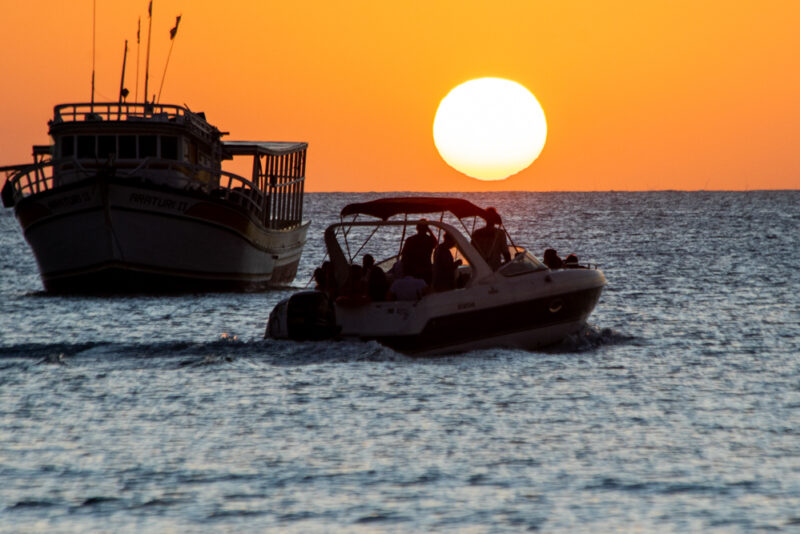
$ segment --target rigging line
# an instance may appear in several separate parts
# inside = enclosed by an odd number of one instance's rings
[[[378,230],[380,227],[376,226],[372,232],[366,239],[359,249],[356,251],[355,256],[357,257],[358,255],[364,248],[375,234]]]
[[[408,220],[408,214],[404,214],[404,223],[405,223],[402,228],[402,234],[400,240],[400,245],[397,256],[400,257],[402,253],[403,246],[405,239],[406,227]]]
[[[511,245],[515,250],[515,254],[517,253],[516,248],[517,248],[511,236],[503,224],[501,222],[501,226],[500,226],[508,239]]]
[[[174,42],[174,38],[171,42],[164,70],[162,75],[162,79],[159,88],[158,94],[156,100],[157,103],[160,102],[160,97],[163,87],[169,63],[175,40]]]
[[[347,237],[349,232],[352,228],[352,223],[356,222],[358,216],[357,213],[352,221],[350,226],[345,227],[341,225],[342,233],[349,259],[349,263],[352,263],[352,256],[350,253],[349,243]],[[340,217],[342,224],[344,224],[344,218]]]
[[[176,20],[175,26],[170,32],[170,45],[161,82],[156,100],[156,102],[160,102],[160,97],[163,87],[169,63],[175,40],[177,33],[178,27],[181,20],[181,16],[179,15]]]
[[[442,234],[443,230],[441,227],[437,227],[437,233],[436,237],[437,241],[438,242]],[[440,215],[439,223],[443,223],[443,219],[445,214],[444,210]]]
[[[305,288],[306,290],[310,285],[313,280],[314,282],[314,273],[312,270],[312,274],[308,282],[306,283]],[[328,255],[327,251],[326,251],[321,264],[324,264],[328,257]]]

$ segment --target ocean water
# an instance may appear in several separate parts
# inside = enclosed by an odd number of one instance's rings
[[[800,531],[800,191],[775,192],[519,193],[464,195],[480,204],[497,206],[516,242],[540,254],[547,246],[602,266],[609,283],[585,331],[553,348],[535,352],[495,349],[437,358],[408,358],[374,343],[338,342],[297,343],[262,339],[268,311],[295,288],[258,294],[196,294],[180,296],[56,297],[43,295],[35,263],[10,210],[0,213],[0,532],[759,532]],[[322,231],[344,204],[377,195],[308,194],[305,213],[314,220],[295,286],[302,289],[323,256]]]

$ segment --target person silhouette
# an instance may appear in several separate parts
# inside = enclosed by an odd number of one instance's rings
[[[456,274],[458,266],[462,263],[460,259],[454,261],[451,249],[455,246],[455,242],[453,238],[449,233],[445,233],[442,243],[437,246],[434,252],[432,288],[434,292],[440,292],[455,289],[456,285]]]
[[[432,279],[431,258],[432,253],[437,244],[437,240],[426,223],[421,222],[416,225],[417,234],[408,237],[402,249],[401,258],[402,266],[404,275],[410,276],[424,280],[426,284],[430,284]]]
[[[367,293],[371,301],[381,301],[385,300],[389,285],[386,275],[381,267],[375,265],[373,255],[367,254],[363,256],[362,265],[367,289]]]
[[[558,255],[555,249],[550,248],[545,250],[543,258],[543,262],[548,268],[553,269],[558,269],[563,267],[563,261]]]
[[[511,260],[505,232],[496,226],[502,225],[502,221],[495,208],[491,207],[486,209],[486,225],[472,233],[472,244],[486,261],[493,270],[496,270],[504,263]]]
[[[408,300],[412,301],[421,299],[428,292],[428,286],[423,279],[414,277],[407,274],[392,283],[387,294],[390,300]]]

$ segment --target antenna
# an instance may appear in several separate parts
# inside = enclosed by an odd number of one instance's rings
[[[128,47],[128,42],[129,41],[125,40],[124,52],[123,57],[122,71],[119,96],[119,103],[122,103],[124,99],[128,96],[129,92],[124,86],[125,76],[126,62]]]
[[[150,50],[152,27],[152,10],[153,2],[154,1],[150,0],[148,8],[149,23],[148,30],[148,37],[146,55],[145,85],[144,86],[144,96],[145,104],[149,103],[148,102],[148,91],[149,69]]]
[[[134,102],[138,101],[138,88],[139,78],[140,56],[140,39],[141,21],[141,17],[139,17],[137,27],[137,32],[136,36],[137,38],[137,45],[136,68],[135,93]]]
[[[92,35],[92,66],[91,89],[91,113],[93,114],[94,101],[95,91],[95,78],[96,36],[96,0],[93,0],[93,12]]]
[[[179,24],[181,20],[181,15],[176,17],[175,25],[170,31],[170,40],[171,42],[161,82],[159,89],[158,96],[155,102],[160,102],[160,97],[164,82],[171,55],[175,40],[175,37],[177,33]]]

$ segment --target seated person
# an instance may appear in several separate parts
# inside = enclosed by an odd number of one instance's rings
[[[493,270],[497,270],[503,263],[507,262],[511,259],[505,232],[495,226],[502,225],[502,221],[495,208],[491,207],[486,209],[487,214],[486,223],[484,227],[478,229],[473,233],[471,243],[486,261]]]
[[[348,277],[342,291],[342,296],[349,297],[355,297],[366,296],[366,284],[363,279],[363,270],[361,266],[357,265],[350,265],[349,268]]]
[[[403,272],[414,277],[423,279],[428,285],[432,280],[431,257],[433,251],[437,244],[437,240],[426,223],[420,223],[416,225],[417,233],[407,238],[402,250],[401,257]]]
[[[427,291],[427,285],[423,279],[414,277],[410,275],[406,275],[394,281],[390,287],[388,295],[393,300],[419,300]]]
[[[373,301],[381,301],[385,300],[388,289],[388,280],[383,270],[378,266],[374,264],[374,258],[368,254],[363,257],[362,266],[365,274],[364,279],[366,283],[368,297]]]
[[[399,279],[403,277],[403,269],[402,262],[398,259],[392,266],[388,271],[387,275],[390,280],[395,280]]]
[[[375,264],[374,257],[370,254],[365,254],[362,259],[362,268],[365,275],[369,273],[368,272]]]
[[[557,269],[562,268],[563,264],[562,259],[558,255],[555,249],[550,248],[545,250],[543,258],[543,262],[548,268],[553,269]]]
[[[316,283],[316,289],[323,292],[327,293],[331,298],[335,298],[337,295],[337,286],[333,269],[333,264],[329,261],[324,261],[321,267],[316,269],[314,272],[314,279]]]
[[[316,268],[313,274],[313,278],[315,282],[315,289],[318,291],[326,292],[326,274],[324,270],[320,267],[321,268]]]
[[[570,267],[572,268],[579,267],[579,261],[577,255],[573,254],[569,254],[565,260],[563,266],[566,267]]]
[[[455,289],[456,285],[456,275],[457,267],[462,263],[461,260],[454,261],[451,249],[455,246],[455,242],[451,234],[445,233],[442,243],[436,247],[434,254],[432,291],[437,292]]]

